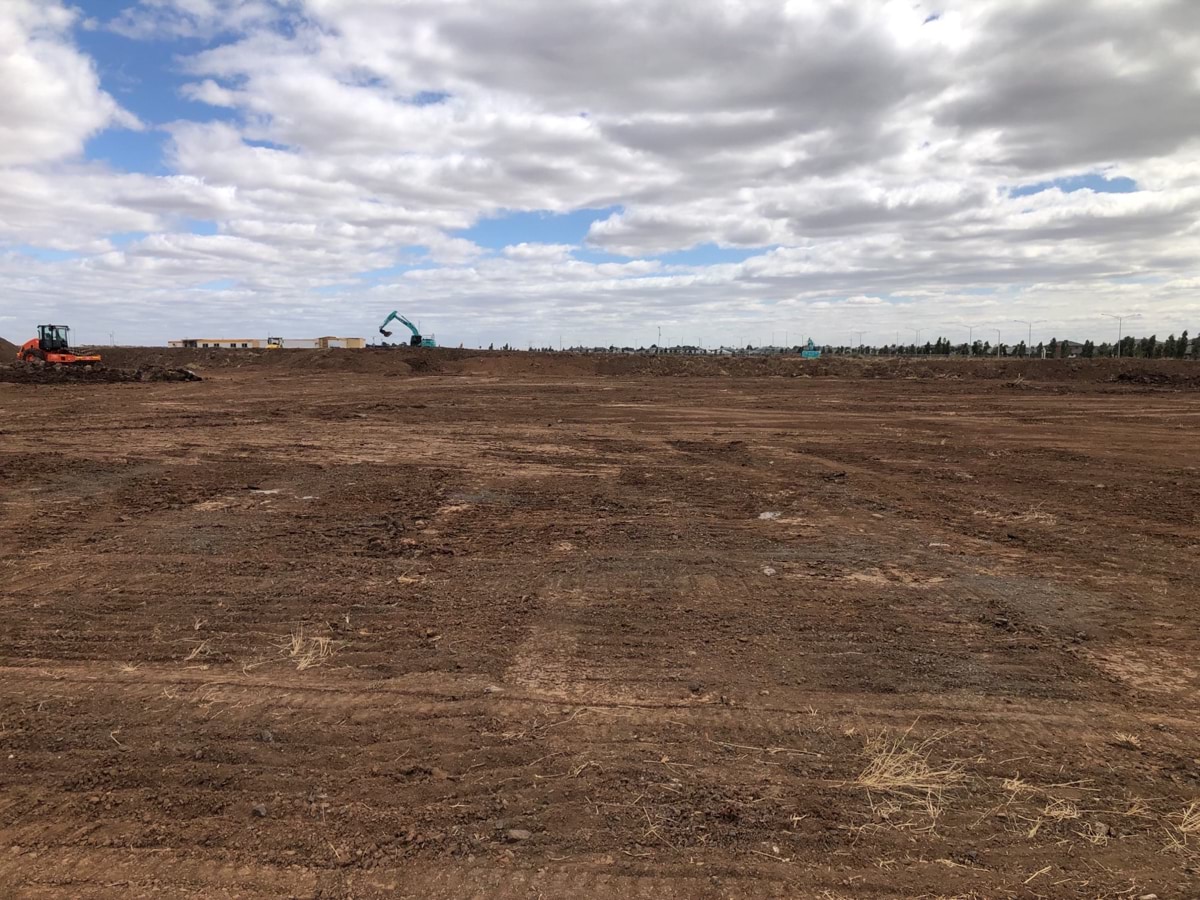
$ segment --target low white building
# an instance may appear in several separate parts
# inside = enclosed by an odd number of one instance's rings
[[[323,336],[311,339],[279,338],[188,338],[169,340],[168,346],[176,348],[203,349],[276,349],[280,348],[297,349],[363,349],[366,345],[365,339],[358,337]]]

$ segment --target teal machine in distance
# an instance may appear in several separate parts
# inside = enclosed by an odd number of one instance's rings
[[[821,356],[821,352],[817,347],[812,339],[809,338],[804,349],[801,352],[802,358],[818,358]]]
[[[437,347],[436,342],[433,337],[423,337],[415,325],[396,311],[392,311],[379,328],[379,332],[386,337],[390,337],[393,332],[386,330],[386,326],[393,321],[398,321],[411,331],[411,337],[408,344],[413,347]]]

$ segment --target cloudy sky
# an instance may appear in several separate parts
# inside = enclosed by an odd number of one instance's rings
[[[509,0],[0,0],[0,335],[24,340],[40,321],[68,322],[85,341],[160,342],[175,336],[370,335],[394,307],[449,344],[654,342],[763,343],[808,336],[831,343],[952,336],[1021,339],[1031,319],[1035,337],[1113,338],[1116,324],[1102,314],[1140,313],[1126,328],[1161,336],[1200,326],[1200,3],[1190,0]]]

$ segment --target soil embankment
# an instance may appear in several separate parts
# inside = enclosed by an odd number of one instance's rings
[[[1082,360],[911,358],[827,358],[806,361],[795,357],[650,356],[611,354],[542,353],[441,348],[435,350],[402,348],[357,350],[228,350],[153,348],[105,348],[104,364],[127,368],[153,366],[207,370],[254,367],[298,374],[332,372],[395,375],[456,375],[494,377],[664,376],[737,377],[827,377],[875,379],[978,379],[988,381],[1024,383],[1137,384],[1192,389],[1200,388],[1200,363],[1184,360],[1102,359]]]

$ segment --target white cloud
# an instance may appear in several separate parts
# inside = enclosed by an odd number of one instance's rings
[[[209,315],[261,330],[285,309],[322,330],[370,329],[375,307],[410,304],[440,318],[437,331],[483,342],[508,327],[539,341],[564,326],[606,343],[652,318],[668,328],[716,336],[785,322],[838,332],[870,327],[879,341],[906,327],[945,328],[962,320],[1048,319],[1047,329],[1096,329],[1102,308],[1138,307],[1152,331],[1178,330],[1200,315],[1188,285],[1200,247],[1200,77],[1200,5],[1184,0],[1135,5],[1107,0],[950,0],[935,7],[908,0],[699,0],[684,7],[674,0],[517,0],[501,4],[443,0],[138,0],[103,26],[146,41],[183,36],[204,42],[179,45],[188,99],[213,107],[212,120],[171,122],[166,176],[116,172],[80,159],[83,142],[101,128],[132,122],[100,88],[91,62],[71,43],[72,14],[62,5],[13,0],[0,13],[0,73],[21,87],[0,100],[0,226],[0,245],[73,251],[79,258],[51,261],[9,251],[0,266],[0,306],[53,302],[111,318],[144,309],[142,337],[157,340]],[[616,210],[590,226],[581,246],[513,233],[503,249],[489,252],[461,234],[477,220],[521,211],[569,212],[586,208]],[[1143,190],[1129,195],[1057,190],[1014,198],[1011,188],[1094,171],[1135,179]],[[754,251],[744,262],[663,266],[654,255],[707,246]],[[88,298],[120,294],[122,308],[103,312]],[[193,220],[211,223],[217,234],[189,234]],[[599,250],[626,261],[587,262]]]
[[[129,7],[110,24],[111,29],[125,36],[136,38],[167,37],[207,37],[221,33],[234,33],[268,24],[276,20],[281,11],[280,6],[271,0],[140,0],[137,4]]]
[[[86,139],[113,123],[128,128],[138,128],[137,119],[121,109],[109,95],[101,91],[92,62],[72,45],[69,33],[76,14],[54,0],[6,0],[0,7],[0,126],[0,166],[46,163],[79,153]]]

